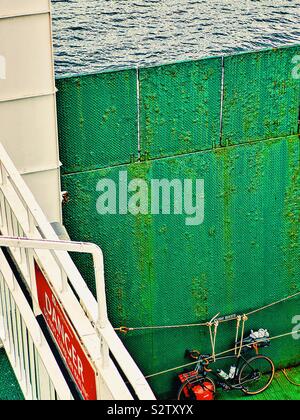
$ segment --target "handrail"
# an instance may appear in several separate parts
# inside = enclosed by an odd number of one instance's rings
[[[98,303],[97,314],[94,308],[91,312],[92,321],[100,328],[105,328],[108,319],[107,312],[105,290],[105,285],[103,279],[103,255],[101,249],[95,244],[91,243],[70,241],[38,239],[30,239],[26,237],[10,237],[0,236],[0,246],[16,248],[31,249],[40,249],[54,251],[64,251],[78,253],[84,253],[92,255],[95,273],[95,278],[98,280],[96,284],[97,290],[97,295],[101,297],[101,304]],[[63,276],[61,280],[61,290],[65,290],[67,283],[67,277]],[[91,298],[92,294],[89,295],[91,305],[95,306],[94,302],[94,298]]]
[[[0,249],[0,319],[2,325],[0,329],[1,344],[7,352],[8,357],[11,363],[18,366],[16,375],[23,393],[26,399],[35,399],[39,391],[41,399],[55,399],[72,400],[73,398],[69,388],[54,357],[37,321],[20,287],[17,282],[11,269],[7,262],[3,253]],[[43,387],[41,382],[31,378],[30,371],[36,372],[45,367],[47,366],[48,381]],[[8,327],[9,321],[4,317],[14,318],[18,319],[19,316],[24,326],[19,329],[18,334],[12,334]],[[17,335],[22,343],[17,352],[12,344]],[[15,309],[8,314],[8,310],[5,306],[10,305],[13,300]],[[32,356],[31,345],[37,351],[39,358]],[[5,299],[1,300],[2,296],[6,296],[11,295],[10,299]]]
[[[93,255],[95,270],[101,270],[102,266],[102,253],[99,247],[92,243],[64,241],[42,240],[33,240],[26,238],[16,237],[16,238],[0,236],[0,247],[31,249],[42,249],[60,251],[65,251],[77,253],[89,253]],[[134,373],[137,367],[127,352],[119,359],[120,351],[120,345],[123,345],[120,339],[116,334],[109,321],[94,325],[96,325],[99,337],[104,339],[106,343],[109,343],[110,350],[118,362],[118,363],[126,375],[130,376],[130,372]],[[140,397],[146,398],[147,394],[149,397],[149,387],[146,383],[143,374],[137,370],[137,375],[132,377],[133,382],[132,385],[137,384],[139,385],[139,389],[134,388]],[[62,290],[65,290],[65,285],[62,284]],[[95,319],[95,324],[99,318]],[[143,387],[145,391],[141,391]]]
[[[6,186],[7,176],[9,176],[9,180],[22,203],[27,208],[29,213],[28,218],[28,228],[31,234],[30,237],[41,238],[45,238],[58,241],[59,239],[36,200],[29,188],[19,173],[2,144],[0,142],[0,172],[2,180],[2,185]],[[63,262],[66,273],[73,286],[75,291],[79,294],[83,302],[89,302],[90,311],[91,319],[95,318],[97,303],[87,285],[76,266],[67,252],[55,255],[59,261],[63,258]],[[97,279],[97,281],[103,282],[105,278]],[[39,231],[35,230],[38,225]]]
[[[109,356],[108,351],[112,353],[139,399],[156,399],[144,376],[131,357],[110,323],[107,314],[103,261],[102,251],[97,245],[88,243],[60,241],[25,183],[9,157],[4,147],[0,144],[0,189],[2,193],[0,197],[2,225],[2,235],[0,245],[8,247],[15,260],[22,259],[22,253],[25,253],[26,260],[33,255],[52,285],[57,296],[62,303],[77,332],[81,339],[84,346],[92,357],[92,361],[109,388],[112,396],[128,399],[132,397],[128,389]],[[98,303],[90,291],[68,252],[90,253],[93,257]],[[36,302],[37,298],[32,272],[26,276],[29,267],[20,262],[19,267]],[[10,220],[4,210],[8,208],[11,213]]]

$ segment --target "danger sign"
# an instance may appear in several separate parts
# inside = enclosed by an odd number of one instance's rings
[[[81,344],[79,339],[72,326],[62,306],[53,293],[51,288],[37,264],[35,262],[35,269],[38,295],[39,305],[48,326],[72,375],[77,386],[85,400],[97,400],[96,381],[96,374]]]

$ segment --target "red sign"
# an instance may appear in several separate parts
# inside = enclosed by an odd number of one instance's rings
[[[80,341],[71,324],[62,306],[59,302],[37,264],[35,264],[36,277],[39,305],[48,326],[56,342],[80,392],[85,400],[97,400],[96,381],[96,374],[87,356],[80,343]]]

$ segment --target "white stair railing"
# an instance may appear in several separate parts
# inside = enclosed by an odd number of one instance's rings
[[[134,397],[123,378],[125,377],[139,399],[151,399],[155,398],[145,378],[115,332],[107,317],[107,312],[102,252],[100,248],[93,244],[89,244],[60,241],[2,145],[0,143],[0,229],[2,236],[0,246],[7,247],[25,282],[33,300],[33,308],[36,315],[45,314],[41,307],[39,285],[37,281],[37,269],[53,294],[53,298],[58,306],[67,325],[87,360],[88,366],[94,373],[96,399],[130,399]],[[95,279],[97,287],[97,302],[92,294],[68,253],[68,251],[92,254],[94,263]],[[62,344],[60,350],[79,390],[84,391],[84,377],[79,378],[71,368],[72,360],[68,360],[68,354],[63,354]],[[113,355],[118,364],[118,369],[110,357],[109,352]],[[77,366],[82,376],[83,367]],[[88,394],[82,396],[86,399],[90,399]]]
[[[13,368],[21,389],[26,400],[72,400],[73,398],[68,386],[55,359],[36,319],[2,251],[0,249],[0,338]]]

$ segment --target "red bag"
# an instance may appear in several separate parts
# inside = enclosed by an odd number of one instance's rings
[[[184,387],[183,392],[186,398],[191,398],[192,396],[196,398],[196,400],[214,400],[214,387],[212,383],[208,381],[204,381],[203,384],[196,380],[198,376],[198,371],[191,371],[193,372],[184,373],[179,375],[179,378],[182,384],[189,380],[190,382]]]
[[[204,383],[200,385],[196,385],[192,387],[192,391],[196,398],[196,400],[204,400],[209,401],[214,400],[214,388],[211,382],[204,382]]]

